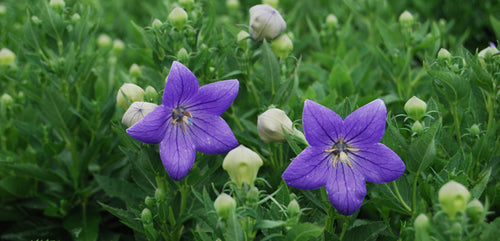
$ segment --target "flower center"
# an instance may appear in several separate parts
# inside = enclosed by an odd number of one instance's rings
[[[353,148],[343,141],[344,140],[340,137],[337,143],[336,143],[332,146],[333,147],[324,151],[333,155],[334,155],[333,160],[333,167],[336,167],[337,162],[341,161],[343,163],[347,163],[352,169],[352,165],[349,159],[349,158],[348,154],[357,151],[359,151],[359,149]]]
[[[184,131],[185,133],[186,131],[186,126],[184,125],[192,125],[192,114],[186,110],[185,110],[183,106],[180,106],[180,107],[172,109],[172,125],[176,125],[176,124],[180,123]]]

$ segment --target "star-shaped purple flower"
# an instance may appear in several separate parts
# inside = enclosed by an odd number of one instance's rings
[[[148,144],[159,144],[160,156],[164,166],[170,176],[175,180],[179,180],[185,177],[193,165],[195,160],[196,150],[208,154],[219,154],[226,153],[239,145],[228,124],[220,116],[232,103],[238,92],[239,82],[235,79],[216,82],[199,87],[198,80],[190,70],[179,62],[174,62],[167,78],[161,104],[136,124],[127,129],[127,133],[135,139]]]
[[[314,189],[325,186],[330,203],[341,213],[345,215],[351,215],[359,209],[366,194],[366,186],[365,181],[376,183],[390,182],[400,177],[405,169],[405,165],[397,154],[380,142],[385,130],[386,117],[387,113],[383,100],[377,99],[354,111],[344,120],[332,110],[310,100],[305,101],[303,113],[303,126],[306,139],[310,145],[303,150],[292,162],[281,176],[289,186],[302,189]]]

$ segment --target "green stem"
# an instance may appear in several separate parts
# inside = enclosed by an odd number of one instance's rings
[[[488,100],[487,108],[488,112],[488,120],[487,131],[490,131],[493,127],[495,120],[494,121],[495,105],[495,97],[494,93],[489,93],[488,96],[489,97]]]
[[[412,210],[406,203],[402,197],[397,186],[395,182],[392,182],[393,187],[397,198],[398,200],[403,206],[407,211],[411,212]]]
[[[418,177],[420,172],[420,166],[419,168],[415,174],[412,187],[412,206],[413,210],[416,210],[416,206],[417,186]]]
[[[186,184],[187,185],[183,185],[180,191],[181,193],[181,200],[179,216],[180,217],[182,216],[186,208],[188,198],[190,193],[190,189],[188,185]]]
[[[456,136],[458,143],[459,146],[462,151],[463,151],[463,149],[461,137],[460,128],[460,124],[458,116],[457,104],[456,101],[452,104],[452,108],[451,109],[455,124],[455,130]]]

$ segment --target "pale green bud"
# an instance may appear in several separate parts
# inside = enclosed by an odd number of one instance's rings
[[[151,212],[148,208],[144,208],[142,212],[141,213],[141,220],[143,224],[149,224],[153,223],[153,217]]]
[[[271,108],[258,116],[257,124],[257,128],[259,136],[264,142],[280,142],[285,141],[285,136],[283,132],[283,129],[289,133],[293,132],[292,131],[292,127],[293,123],[283,110],[275,108]]]
[[[428,232],[430,228],[429,218],[424,214],[419,214],[415,220],[414,225],[414,227],[417,232],[420,231]]]
[[[477,124],[473,124],[470,128],[470,130],[469,130],[471,135],[474,136],[476,136],[480,134],[480,128]]]
[[[496,47],[492,46],[488,46],[488,47],[482,50],[478,53],[478,57],[482,59],[488,58],[493,54],[498,53],[499,51]]]
[[[249,9],[250,15],[249,32],[252,37],[255,41],[261,41],[265,39],[269,41],[277,37],[282,32],[286,29],[286,23],[279,12],[271,6],[263,4],[255,5]]]
[[[240,145],[229,152],[226,156],[223,161],[223,169],[227,171],[231,179],[238,187],[242,187],[242,186],[245,181],[248,185],[253,186],[256,177],[259,169],[263,162],[259,155],[250,149],[242,145]]]
[[[41,20],[36,16],[34,14],[31,18],[32,23],[36,25],[40,25],[41,24]]]
[[[331,29],[335,29],[336,28],[338,24],[338,20],[336,16],[333,14],[329,14],[326,19],[326,22],[327,26]]]
[[[443,48],[441,48],[438,53],[438,59],[441,63],[442,62],[450,63],[452,55],[451,57],[451,55],[449,51]]]
[[[135,78],[139,78],[141,76],[142,72],[142,70],[140,66],[135,63],[134,63],[130,66],[129,71],[130,75]]]
[[[299,203],[294,199],[290,201],[287,208],[287,212],[290,217],[294,217],[301,214],[301,211]]]
[[[422,134],[424,129],[422,123],[421,125],[420,121],[415,121],[412,126],[411,129],[413,133]]]
[[[235,212],[236,208],[236,202],[230,195],[223,193],[221,193],[216,199],[214,203],[214,207],[216,212],[218,216],[223,218],[227,220],[228,218],[229,220],[230,215]]]
[[[10,50],[6,48],[2,48],[0,51],[0,65],[6,66],[10,65],[14,65],[16,57],[16,55]]]
[[[65,5],[65,2],[62,0],[50,0],[49,4],[52,9],[58,12],[64,9]]]
[[[155,204],[155,202],[154,198],[153,198],[149,196],[148,195],[145,199],[145,201],[144,201],[146,206],[149,208],[153,208]]]
[[[240,47],[245,50],[247,50],[248,42],[249,33],[243,30],[241,30],[237,35],[237,42]]]
[[[282,34],[271,42],[271,48],[274,54],[278,57],[284,58],[288,56],[288,55],[293,49],[293,44],[287,34]]]
[[[118,92],[116,101],[119,106],[125,109],[128,109],[129,105],[134,102],[139,101],[143,101],[144,94],[144,90],[140,87],[134,84],[130,83],[124,83],[120,88]]]
[[[427,104],[416,96],[414,96],[408,100],[404,105],[404,109],[408,116],[415,120],[420,120],[426,113]]]
[[[72,15],[71,18],[72,23],[75,24],[81,19],[81,16],[77,13],[76,13]]]
[[[112,39],[106,34],[100,34],[97,39],[97,43],[98,47],[102,48],[111,46],[112,42]]]
[[[179,0],[179,5],[188,10],[189,10],[193,7],[194,3],[194,0]]]
[[[0,16],[5,16],[7,12],[7,8],[3,5],[0,5]]]
[[[168,20],[174,27],[180,31],[182,31],[182,30],[186,24],[188,19],[188,16],[186,12],[183,8],[177,7],[173,9],[168,16]]]
[[[471,223],[476,223],[480,221],[483,219],[484,209],[484,207],[481,202],[477,199],[474,199],[466,205],[466,214],[469,219],[473,222]]]
[[[279,3],[279,0],[262,0],[262,4],[266,4],[269,5],[274,8],[277,8]]]
[[[413,24],[414,20],[414,19],[411,13],[407,11],[404,11],[399,17],[399,21],[401,25],[405,27],[409,27]]]
[[[125,47],[125,46],[124,42],[119,39],[117,39],[113,41],[113,46],[112,51],[114,55],[120,55],[123,51]]]
[[[8,108],[13,105],[14,102],[12,97],[9,94],[5,93],[0,97],[0,103],[3,107]]]
[[[145,100],[152,103],[156,103],[158,95],[158,94],[154,87],[150,86],[147,86],[145,89],[145,93],[144,98]]]
[[[124,114],[122,118],[122,123],[127,126],[130,127],[132,126],[141,120],[148,114],[154,110],[157,106],[156,104],[147,102],[133,102]]]
[[[160,188],[157,188],[155,191],[155,199],[158,205],[159,204],[163,202],[166,201],[166,194],[164,190]]]
[[[461,211],[465,211],[466,205],[470,197],[470,193],[465,186],[461,184],[454,181],[450,181],[442,186],[438,194],[439,203],[440,203],[443,210],[445,212],[449,215],[450,219],[454,219],[457,213]]]
[[[226,0],[226,5],[229,11],[234,12],[239,11],[239,9],[240,5],[239,0]]]
[[[186,64],[189,62],[189,58],[190,58],[189,54],[185,48],[181,48],[178,52],[177,54],[177,58],[179,62]]]
[[[152,23],[152,28],[157,30],[160,29],[163,24],[160,19],[155,18]]]

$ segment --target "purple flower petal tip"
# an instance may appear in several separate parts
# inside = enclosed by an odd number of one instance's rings
[[[384,101],[377,99],[354,111],[344,120],[337,114],[331,110],[311,100],[306,100],[304,104],[303,119],[304,134],[310,145],[296,157],[281,176],[289,186],[304,189],[314,189],[325,185],[330,203],[343,215],[350,215],[356,212],[360,207],[366,194],[365,181],[377,183],[394,181],[404,173],[405,165],[398,155],[382,143],[379,143],[385,131],[386,118],[387,112]]]

